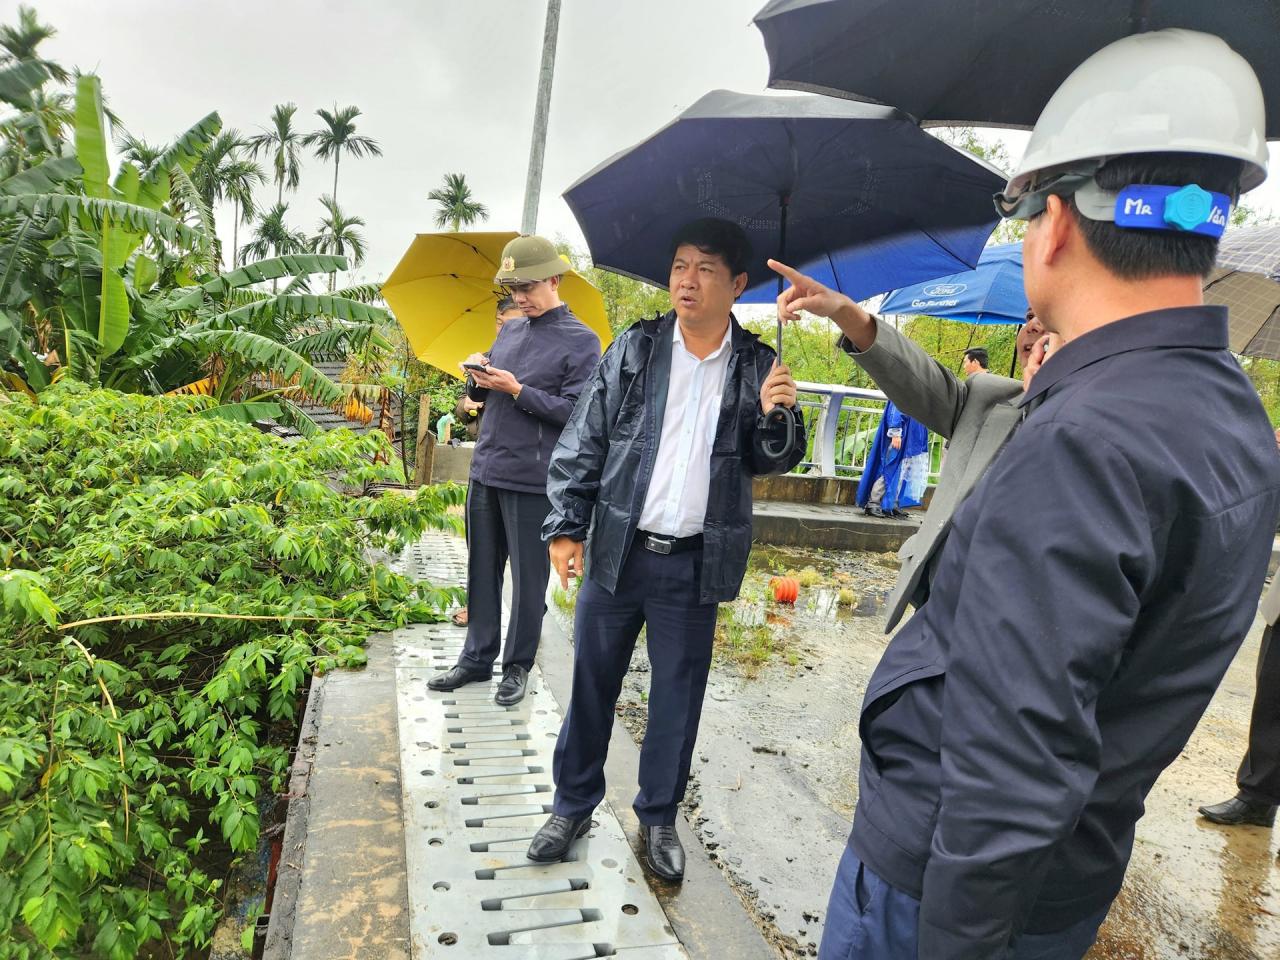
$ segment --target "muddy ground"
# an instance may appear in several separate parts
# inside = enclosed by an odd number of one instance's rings
[[[857,793],[857,710],[868,679],[886,643],[880,606],[896,575],[891,557],[854,553],[810,554],[766,549],[755,553],[742,597],[722,619],[722,638],[708,691],[685,811],[711,858],[721,866],[783,958],[816,956],[830,883],[843,848]],[[1126,884],[1089,960],[1277,960],[1280,956],[1280,875],[1276,837],[1263,828],[1217,828],[1196,818],[1196,807],[1234,794],[1234,772],[1245,742],[1261,624],[1259,620],[1184,753],[1157,782],[1140,825]],[[643,734],[649,665],[641,642],[624,688],[618,713],[638,740]],[[811,568],[794,610],[764,600],[770,573]]]

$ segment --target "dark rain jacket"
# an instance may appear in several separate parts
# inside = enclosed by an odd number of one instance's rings
[[[477,387],[468,379],[468,394],[485,405],[470,471],[471,480],[515,492],[545,494],[549,457],[582,389],[600,358],[600,339],[563,304],[534,318],[519,318],[504,323],[488,356],[493,367],[510,371],[523,387],[518,397]]]
[[[588,541],[586,574],[610,592],[614,590],[638,525],[658,451],[669,386],[675,313],[671,313],[633,325],[610,346],[582,396],[552,456],[547,489],[553,508],[543,528],[544,540],[561,537]],[[786,472],[800,462],[805,451],[803,420],[798,409],[790,410],[798,441],[781,461],[769,458],[761,445],[768,438],[760,408],[760,390],[777,355],[731,318],[731,352],[712,451],[700,598],[705,604],[736,598],[746,569],[752,536],[752,476]]]
[[[868,685],[861,716],[860,792],[850,844],[861,860],[891,885],[920,899],[919,954],[932,960],[982,960],[1003,956],[1012,935],[1061,931],[1102,911],[1120,890],[1147,792],[1186,743],[1252,622],[1280,508],[1280,456],[1256,391],[1229,352],[1225,309],[1204,307],[1155,311],[1111,323],[1062,346],[1040,369],[1021,403],[1026,419],[955,514],[925,603],[891,641]]]

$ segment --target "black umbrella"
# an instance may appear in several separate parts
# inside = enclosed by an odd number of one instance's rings
[[[828,98],[745,95],[722,90],[711,92],[650,138],[598,166],[563,194],[582,229],[595,265],[664,286],[670,275],[669,241],[679,228],[693,219],[716,216],[739,224],[752,242],[756,257],[749,266],[746,302],[771,302],[782,281],[766,267],[767,258],[785,259],[825,284],[859,299],[896,287],[974,267],[997,219],[990,198],[1005,182],[1001,172],[927,134],[896,109]],[[777,341],[781,357],[781,321]]]
[[[765,265],[767,257],[784,258],[828,286],[860,299],[901,286],[974,267],[997,220],[990,197],[1005,184],[1000,171],[930,136],[893,108],[820,97],[785,97],[713,91],[646,140],[604,162],[570,187],[563,196],[581,226],[595,265],[665,287],[670,274],[669,241],[679,227],[692,220],[714,215],[742,226],[755,250],[744,302],[773,302],[778,277]]]
[[[1280,138],[1280,3],[1272,0],[909,0],[772,0],[755,16],[769,55],[771,87],[814,92],[897,106],[923,123],[969,124],[1031,128],[1054,91],[1080,63],[1107,44],[1135,32],[1180,27],[1220,36],[1249,62],[1259,77],[1267,104],[1267,138]]]

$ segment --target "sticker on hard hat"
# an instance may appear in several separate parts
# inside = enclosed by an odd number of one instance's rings
[[[1136,184],[1125,187],[1117,194],[1115,204],[1115,224],[1120,227],[1185,232],[1220,238],[1227,226],[1231,205],[1230,198],[1224,194],[1207,191],[1194,184],[1178,187]]]

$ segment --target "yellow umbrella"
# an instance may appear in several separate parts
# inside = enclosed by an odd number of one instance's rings
[[[496,306],[502,295],[493,282],[504,246],[519,234],[512,232],[450,232],[418,235],[381,289],[403,329],[418,359],[460,379],[459,364],[471,353],[486,351],[493,343]],[[575,315],[600,337],[602,351],[612,341],[601,292],[567,265],[559,294]]]

